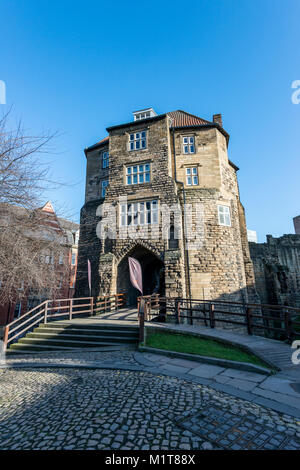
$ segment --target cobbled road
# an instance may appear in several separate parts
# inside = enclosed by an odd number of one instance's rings
[[[180,450],[229,448],[224,441],[223,432],[217,420],[222,418],[223,427],[228,426],[227,419],[234,427],[235,419],[245,419],[243,430],[247,428],[247,418],[253,425],[244,440],[237,441],[231,448],[255,448],[259,445],[263,448],[299,448],[299,423],[296,419],[216,391],[211,388],[177,378],[157,375],[145,372],[118,370],[56,369],[52,367],[42,369],[0,369],[0,449],[127,449]],[[197,425],[201,432],[201,421],[197,421],[197,416],[202,412],[211,417],[205,436],[201,436],[197,430]],[[233,428],[231,434],[243,432]],[[209,427],[215,428],[210,436]],[[192,424],[188,430],[190,419]]]

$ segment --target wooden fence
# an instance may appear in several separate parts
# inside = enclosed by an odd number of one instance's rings
[[[70,320],[75,317],[87,317],[115,310],[125,306],[125,294],[117,294],[102,297],[95,300],[93,297],[74,298],[50,300],[46,300],[10,323],[4,327],[3,343],[5,351],[9,344],[15,342],[26,333],[30,331],[41,323],[45,323],[64,318]]]
[[[250,336],[254,332],[278,339],[286,339],[291,343],[295,338],[300,337],[300,309],[288,306],[244,303],[239,302],[200,300],[201,299],[172,298],[164,297],[157,294],[150,296],[143,296],[138,298],[138,305],[140,329],[140,341],[144,341],[144,321],[158,320],[164,322],[167,320],[172,321],[176,324],[185,323],[192,324],[196,322],[200,323],[205,326],[215,329],[216,325],[223,324],[236,327],[244,327]]]

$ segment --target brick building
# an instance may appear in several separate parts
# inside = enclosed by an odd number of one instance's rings
[[[77,266],[79,231],[79,225],[71,221],[57,217],[50,200],[45,205],[34,212],[38,219],[37,228],[34,235],[44,241],[52,234],[58,241],[58,245],[61,247],[58,252],[54,254],[51,250],[45,253],[43,261],[48,264],[52,264],[57,273],[59,284],[56,298],[68,298],[73,297],[75,289],[75,285]],[[22,279],[20,279],[20,285],[16,292],[15,299],[9,303],[0,305],[0,325],[5,325],[26,312],[46,299],[50,298],[48,290],[46,285],[44,292],[37,295],[33,288],[29,286],[24,288]],[[1,209],[1,217],[3,217],[11,211],[24,211],[19,206],[5,205],[5,211]],[[2,283],[2,288],[5,288]]]
[[[213,120],[209,121],[180,110],[157,115],[151,107],[134,113],[134,121],[107,128],[108,136],[85,150],[87,162],[85,202],[81,212],[78,270],[76,285],[76,296],[88,295],[87,259],[92,263],[92,292],[94,296],[126,292],[129,305],[135,305],[137,292],[129,283],[128,256],[134,257],[140,261],[143,270],[144,294],[156,292],[170,296],[190,296],[194,299],[253,300],[258,300],[255,290],[253,268],[249,252],[244,210],[240,201],[236,165],[228,159],[228,148],[229,136],[223,127],[221,115],[214,115]]]

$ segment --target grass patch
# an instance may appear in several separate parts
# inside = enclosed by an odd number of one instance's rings
[[[210,339],[203,338],[187,334],[168,332],[153,332],[148,330],[146,338],[146,346],[166,350],[212,357],[230,360],[234,361],[251,363],[269,369],[270,367],[259,358],[253,354],[247,352],[232,345],[227,345],[223,343]]]

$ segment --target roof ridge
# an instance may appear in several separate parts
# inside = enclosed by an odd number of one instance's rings
[[[191,116],[197,119],[199,119],[206,122],[206,123],[211,124],[212,122],[213,121],[209,121],[201,117],[188,112],[184,110],[178,109],[175,111],[167,112],[166,114],[174,113],[176,112],[180,112],[185,114],[189,116]]]

